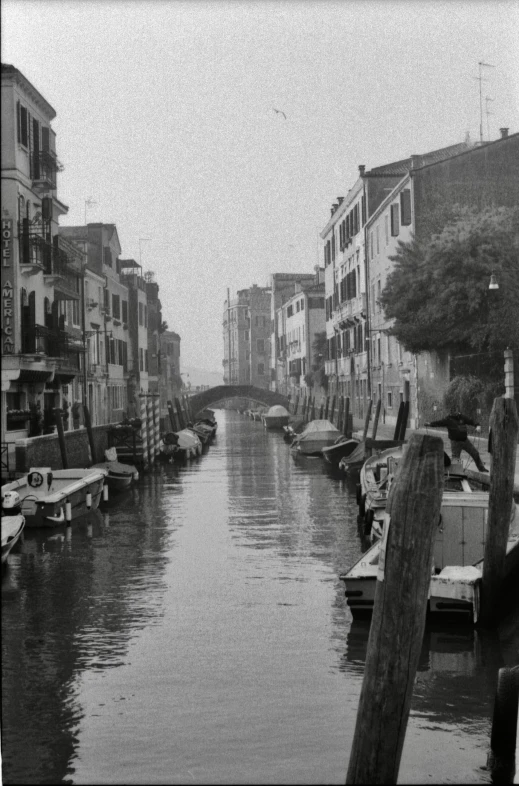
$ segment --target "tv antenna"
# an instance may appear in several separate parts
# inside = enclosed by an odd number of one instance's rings
[[[483,106],[482,85],[483,81],[488,81],[483,78],[482,73],[482,68],[494,68],[495,66],[491,64],[485,63],[479,60],[478,64],[479,70],[479,76],[474,78],[479,82],[480,113],[480,143],[484,142],[483,141]]]
[[[487,126],[487,137],[490,142],[489,118],[489,116],[494,114],[493,113],[489,111],[488,104],[494,100],[493,98],[487,96],[485,99],[485,107]]]

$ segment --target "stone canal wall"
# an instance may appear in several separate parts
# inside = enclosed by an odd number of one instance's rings
[[[31,467],[44,466],[59,470],[63,466],[57,433],[17,440],[15,444],[15,470],[17,474],[28,472]],[[64,434],[69,468],[86,467],[91,465],[90,451],[87,431],[84,426],[76,430],[68,431]],[[113,423],[93,427],[93,435],[96,452],[96,459],[100,461],[104,460],[104,452],[108,445],[107,431]]]

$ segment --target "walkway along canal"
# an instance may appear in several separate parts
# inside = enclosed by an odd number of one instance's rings
[[[2,758],[4,783],[201,783],[345,783],[367,646],[368,623],[352,623],[339,577],[362,553],[354,485],[319,458],[294,459],[281,435],[232,411],[218,411],[218,438],[201,458],[184,466],[163,465],[146,474],[135,488],[73,524],[69,538],[65,529],[27,531],[20,551],[12,553],[2,579]],[[511,625],[499,636],[470,629],[426,629],[398,780],[403,783],[489,783],[491,775],[485,770],[497,670],[517,651],[517,630]]]

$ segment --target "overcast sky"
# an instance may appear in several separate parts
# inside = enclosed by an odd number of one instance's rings
[[[318,234],[329,218],[331,204],[354,184],[359,163],[368,168],[463,141],[467,132],[478,140],[480,120],[478,61],[496,66],[483,69],[483,104],[491,113],[483,122],[485,138],[497,139],[501,125],[519,131],[519,2],[346,1],[188,2],[1,0],[2,60],[20,69],[56,110],[57,153],[65,168],[59,179],[59,198],[70,207],[61,224],[84,224],[86,199],[94,199],[86,220],[117,224],[123,258],[132,257],[156,274],[165,321],[182,336],[182,363],[222,372],[222,314],[226,291],[266,284],[272,272],[311,272],[318,261]]]

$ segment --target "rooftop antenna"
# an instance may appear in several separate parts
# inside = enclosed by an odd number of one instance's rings
[[[478,61],[479,72],[479,76],[474,78],[479,82],[480,111],[480,143],[483,143],[483,108],[482,85],[483,81],[487,81],[482,77],[482,67],[495,67],[494,65],[485,63],[482,61]]]
[[[489,118],[489,116],[494,114],[493,113],[489,111],[488,104],[494,100],[493,98],[487,96],[485,99],[485,109],[486,113],[487,129],[487,137],[490,142]]]

